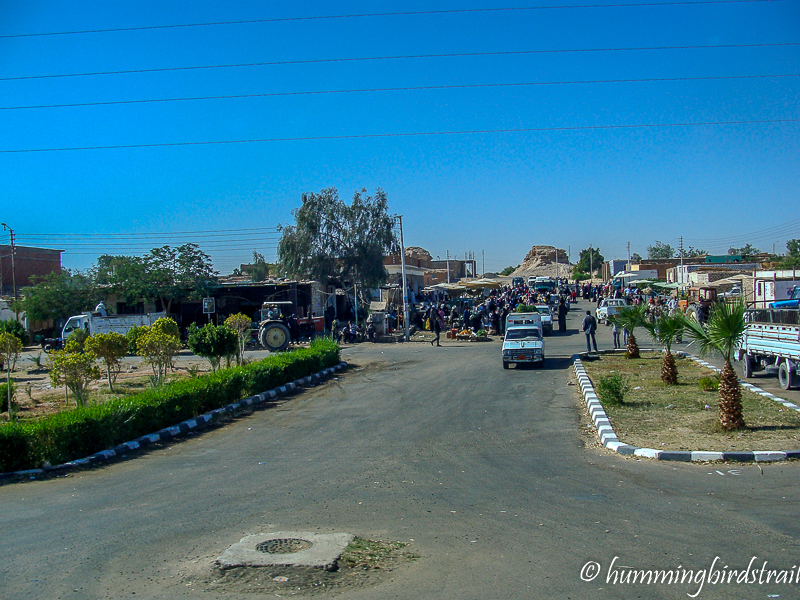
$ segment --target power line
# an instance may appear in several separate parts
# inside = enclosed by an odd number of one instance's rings
[[[440,58],[503,56],[544,54],[579,53],[639,51],[687,50],[694,49],[721,49],[799,46],[800,42],[789,42],[785,43],[737,44],[635,47],[535,50],[507,51],[406,55],[296,60],[194,66],[88,72],[8,77],[1,77],[0,81],[8,81],[76,77],[151,73],[194,70],[296,65],[347,62]]]
[[[798,77],[800,74],[776,74],[770,75],[709,76],[701,77],[647,78],[533,82],[472,84],[375,88],[262,93],[150,99],[107,101],[40,105],[29,105],[0,107],[1,110],[42,109],[122,105],[187,101],[196,101],[293,96],[360,93],[462,89],[543,86],[616,83],[641,83],[664,82],[733,80]]]
[[[736,235],[718,238],[698,238],[692,241],[704,243],[727,243],[734,242],[748,238],[761,235],[780,235],[783,233],[795,231],[800,229],[800,218],[774,226],[746,234]]]
[[[773,2],[781,0],[699,0],[693,1],[649,2],[575,5],[542,6],[440,10],[375,13],[276,18],[177,24],[85,30],[0,35],[0,39],[69,35],[124,32],[229,25],[289,22],[324,20],[402,16],[411,16],[445,14],[503,12],[545,10],[572,9],[617,8],[659,6],[704,5]]]
[[[213,230],[185,231],[171,232],[129,233],[49,233],[39,234],[33,233],[21,234],[27,237],[67,237],[71,238],[84,237],[90,238],[95,237],[104,239],[110,237],[145,237],[150,238],[167,236],[171,237],[178,236],[205,234],[219,234],[266,231],[277,231],[277,227],[263,227],[259,228],[252,228]]]
[[[233,144],[304,141],[322,141],[356,139],[455,135],[478,134],[521,133],[564,131],[577,131],[656,128],[702,126],[770,124],[781,123],[794,123],[800,121],[800,117],[793,119],[777,119],[755,120],[686,122],[680,123],[660,123],[621,125],[572,126],[556,127],[522,128],[471,130],[460,130],[425,132],[384,133],[323,136],[310,136],[237,140],[198,141],[192,142],[169,142],[138,144],[122,144],[98,146],[64,147],[21,149],[1,149],[0,154],[89,150],[129,149],[163,147],[195,146]]]

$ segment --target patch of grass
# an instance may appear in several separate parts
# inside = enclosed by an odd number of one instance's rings
[[[718,425],[718,412],[717,393],[701,391],[700,379],[717,379],[714,372],[688,359],[677,360],[680,379],[677,385],[665,385],[660,379],[663,355],[659,353],[643,353],[640,359],[627,359],[622,355],[602,354],[599,360],[584,363],[588,375],[596,387],[601,378],[616,374],[629,378],[631,389],[626,395],[624,404],[613,404],[603,401],[603,405],[620,440],[635,446],[666,450],[750,451],[757,450],[790,450],[800,448],[800,414],[742,388],[743,413],[747,426],[744,430],[722,433]]]
[[[389,559],[401,556],[412,560],[419,557],[413,554],[399,552],[409,544],[397,541],[369,540],[357,536],[353,541],[344,551],[340,560],[345,566],[355,569],[379,569]]]
[[[718,391],[719,387],[719,376],[709,376],[707,377],[701,377],[698,381],[698,386],[701,391],[707,392]]]

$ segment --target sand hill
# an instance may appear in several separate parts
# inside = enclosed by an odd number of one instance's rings
[[[573,265],[569,263],[566,251],[550,246],[533,246],[521,264],[512,274],[512,276],[521,276],[526,278],[531,276],[570,277]],[[556,256],[559,260],[556,264]]]

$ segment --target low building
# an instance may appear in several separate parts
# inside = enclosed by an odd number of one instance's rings
[[[14,284],[18,293],[21,288],[32,285],[34,277],[42,277],[52,273],[57,273],[61,271],[61,254],[65,251],[59,250],[15,245],[12,262],[12,245],[0,245],[0,295],[14,296]]]

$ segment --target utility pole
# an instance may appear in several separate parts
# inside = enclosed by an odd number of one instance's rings
[[[482,250],[482,276],[485,275],[485,250]]]
[[[409,343],[409,314],[407,290],[406,279],[406,272],[405,251],[403,235],[402,220],[402,215],[397,215],[400,232],[401,256],[401,262],[402,280],[401,287],[403,302],[404,330],[404,341]]]
[[[627,266],[626,271],[630,272],[631,266],[630,244],[628,240],[627,245],[627,257],[628,255]]]
[[[12,272],[12,280],[14,303],[15,320],[18,315],[16,305],[17,307],[17,291],[15,277],[15,254],[16,252],[14,231],[5,223],[0,223],[2,226],[4,231],[8,229],[10,237],[11,252]]]
[[[683,240],[682,236],[680,236],[679,241],[679,254],[681,261],[681,266],[683,266],[684,251],[683,246]]]
[[[590,281],[594,282],[593,281],[593,251],[591,243],[589,248],[590,258]]]
[[[447,282],[449,285],[450,281],[450,276],[449,257],[449,250],[447,250],[446,253],[446,257],[447,277]]]

